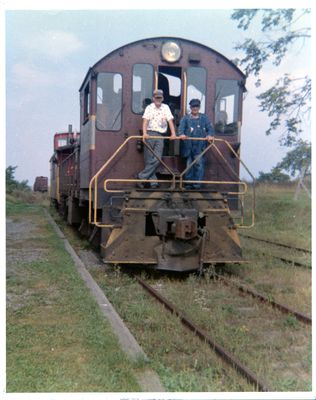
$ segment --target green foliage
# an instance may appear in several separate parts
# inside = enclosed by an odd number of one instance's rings
[[[290,315],[285,319],[284,324],[284,326],[287,328],[298,328],[299,324],[298,320],[294,317],[295,316]]]
[[[311,143],[300,139],[296,143],[294,148],[286,154],[284,158],[276,166],[272,168],[271,172],[267,173],[260,171],[259,176],[257,180],[259,182],[282,183],[288,182],[290,180],[290,176],[282,172],[282,170],[289,172],[292,177],[299,173],[305,169],[305,175],[310,174],[311,170]]]
[[[15,190],[30,191],[31,189],[28,185],[28,180],[24,180],[20,182],[16,181],[14,176],[17,166],[8,166],[6,169],[6,191],[7,193],[11,193]]]
[[[11,193],[16,186],[16,182],[17,183],[14,178],[14,174],[17,167],[17,166],[10,166],[6,168],[6,191],[7,193]]]
[[[302,171],[305,167],[305,174],[310,173],[311,167],[311,143],[303,140],[299,140],[296,144],[295,148],[287,153],[285,157],[282,160],[277,166],[279,168],[288,171],[293,176],[298,172]]]
[[[295,29],[295,23],[305,15],[310,13],[310,9],[243,9],[234,11],[231,18],[238,21],[238,29],[248,30],[252,22],[257,23],[259,18],[263,35],[261,40],[256,41],[251,38],[246,38],[243,43],[239,43],[235,46],[235,50],[242,50],[245,54],[239,62],[239,66],[243,67],[247,76],[253,75],[257,77],[256,86],[261,86],[260,73],[265,64],[269,62],[278,67],[288,52],[295,43],[305,44],[306,40],[310,38],[310,27]],[[311,79],[307,76],[293,79],[288,73],[282,77],[277,79],[276,83],[257,97],[260,101],[260,110],[268,113],[272,120],[266,134],[270,134],[278,128],[283,127],[280,143],[285,146],[292,146],[301,132],[301,125],[304,115],[310,112],[311,90]]]
[[[274,167],[269,173],[265,173],[261,171],[259,172],[259,176],[257,180],[257,182],[261,182],[278,183],[283,183],[288,182],[290,181],[290,177],[286,174],[282,173],[280,168]]]
[[[292,79],[288,74],[278,80],[274,86],[257,96],[260,101],[260,110],[268,112],[268,116],[273,118],[270,124],[270,128],[266,132],[267,135],[271,134],[273,130],[275,130],[280,127],[283,121],[282,117],[285,117],[284,125],[285,129],[280,141],[284,146],[290,146],[296,143],[297,138],[302,131],[301,126],[302,119],[305,114],[309,112],[310,108],[311,90],[311,80],[308,76],[298,79]]]
[[[304,15],[310,13],[310,9],[242,9],[233,11],[231,19],[239,21],[238,28],[247,30],[253,20],[257,16],[261,17],[261,29],[263,33],[267,32],[274,33],[273,38],[264,36],[264,40],[258,41],[248,38],[242,43],[238,43],[235,47],[235,49],[244,51],[247,55],[240,61],[240,65],[245,66],[245,71],[247,75],[254,74],[258,76],[263,66],[263,62],[269,60],[276,66],[280,64],[283,58],[289,50],[291,46],[296,40],[310,38],[310,28],[306,28],[294,30],[292,28],[293,24]]]

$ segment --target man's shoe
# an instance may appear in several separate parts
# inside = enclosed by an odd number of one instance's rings
[[[140,189],[144,189],[145,188],[144,183],[140,182],[137,182],[136,185],[136,187]]]
[[[160,186],[159,183],[155,182],[154,183],[150,183],[150,188],[155,189],[156,189]]]

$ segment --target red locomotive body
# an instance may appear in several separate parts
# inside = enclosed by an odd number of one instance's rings
[[[232,62],[217,52],[205,46],[185,39],[161,37],[138,41],[122,47],[110,53],[90,68],[80,88],[80,139],[69,143],[69,134],[56,134],[54,141],[54,155],[51,160],[52,168],[52,195],[70,223],[79,223],[81,231],[100,241],[102,254],[107,263],[149,264],[161,269],[183,270],[196,269],[210,263],[242,261],[241,250],[236,227],[243,224],[243,220],[238,224],[232,218],[231,209],[238,209],[239,197],[245,194],[247,185],[239,180],[242,102],[245,85],[245,76]],[[142,117],[145,107],[151,100],[153,90],[158,88],[164,91],[164,103],[168,104],[174,116],[176,126],[188,110],[191,98],[201,99],[201,111],[208,116],[215,128],[215,142],[207,148],[204,156],[206,160],[203,190],[185,191],[184,186],[184,165],[179,152],[179,140],[171,141],[165,138],[164,152],[158,174],[161,185],[159,190],[139,190],[135,188],[136,175],[144,166],[141,135]],[[68,140],[63,147],[56,146],[57,140]]]

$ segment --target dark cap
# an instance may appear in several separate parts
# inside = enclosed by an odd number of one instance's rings
[[[199,99],[192,99],[189,103],[190,106],[193,107],[200,107],[201,102],[200,101]]]
[[[153,97],[163,97],[164,94],[162,90],[158,89],[156,90],[154,90],[153,93]]]

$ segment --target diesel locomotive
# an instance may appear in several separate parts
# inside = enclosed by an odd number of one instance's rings
[[[88,236],[90,241],[99,245],[104,263],[124,265],[142,265],[163,270],[184,271],[201,269],[209,264],[228,263],[239,263],[243,261],[238,229],[251,227],[254,223],[254,183],[249,190],[247,181],[255,180],[240,157],[242,109],[246,78],[234,63],[215,50],[190,40],[172,37],[156,37],[131,43],[112,51],[89,69],[80,87],[80,133],[73,132],[71,125],[68,132],[56,133],[54,137],[54,152],[51,158],[51,199],[69,224],[77,225],[81,233]],[[164,91],[164,103],[169,105],[177,128],[182,116],[188,112],[190,99],[197,98],[201,103],[201,112],[208,116],[214,127],[214,141],[210,142],[199,156],[205,158],[205,175],[199,189],[188,189],[185,175],[194,163],[186,165],[180,155],[180,140],[170,140],[168,134],[160,139],[164,141],[164,151],[157,173],[159,188],[146,187],[147,181],[143,181],[143,188],[139,188],[137,175],[144,167],[143,150],[148,144],[142,138],[142,117],[145,107],[151,102],[152,94],[156,88]],[[241,164],[249,175],[246,182],[239,180]],[[245,210],[245,197],[251,195],[249,219]],[[184,140],[205,140],[197,138],[188,138]]]

